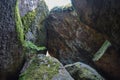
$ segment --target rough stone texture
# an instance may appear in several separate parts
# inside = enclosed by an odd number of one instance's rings
[[[26,41],[31,41],[37,45],[38,46],[46,46],[46,30],[44,26],[44,20],[48,14],[48,9],[44,1],[45,0],[19,0],[19,7],[21,18],[23,22],[23,27],[25,28],[24,32],[25,30],[25,35]],[[31,14],[29,17],[29,13],[31,13]]]
[[[20,75],[19,80],[74,80],[66,70],[63,66],[58,60],[54,58],[49,56],[49,57],[44,56],[46,55],[40,54],[38,55],[32,59],[33,60],[29,62],[31,62],[29,66],[28,67],[25,72],[24,72]]]
[[[46,41],[46,33],[45,29],[43,25],[44,25],[44,20],[48,13],[48,10],[46,5],[45,4],[44,0],[17,0],[1,0],[0,3],[0,80],[5,80],[9,79],[13,80],[17,79],[19,72],[22,66],[24,53],[22,45],[23,46],[24,46],[23,44],[26,40],[31,41],[32,41],[38,45],[36,46],[45,46],[46,44],[45,39]],[[29,13],[30,16],[26,15]],[[23,21],[25,22],[27,23],[23,23]],[[28,29],[26,29],[26,27],[27,26]],[[26,30],[26,32],[25,33],[25,28]],[[17,3],[18,1],[18,5]],[[25,40],[24,38],[25,36]],[[33,13],[35,14],[32,14]],[[31,34],[28,34],[29,33]]]
[[[120,15],[120,0],[98,0],[100,1],[96,0],[71,0],[74,7],[79,15],[80,21],[99,31],[104,34],[108,35],[110,39],[109,40],[115,45],[117,49],[120,49],[120,19],[119,21]]]
[[[66,64],[80,61],[92,66],[101,73],[102,73],[102,77],[104,74],[104,77],[108,78],[109,80],[112,79],[120,79],[120,69],[119,71],[120,64],[119,66],[120,62],[119,54],[114,47],[110,47],[110,50],[108,47],[108,49],[104,54],[103,56],[99,61],[95,62],[92,61],[93,56],[99,49],[102,45],[106,39],[108,39],[105,35],[101,34],[95,30],[90,27],[79,21],[77,14],[73,11],[74,10],[70,8],[68,9],[63,11],[63,10],[59,8],[57,10],[55,7],[55,11],[53,8],[53,10],[48,17],[46,21],[47,35],[48,35],[47,38],[48,50],[50,54],[51,55],[57,58],[64,64]]]
[[[88,65],[85,64],[80,62],[77,62],[73,64],[69,64],[65,66],[66,69],[75,80],[105,80],[97,71]]]
[[[98,50],[105,40],[104,36],[87,26],[81,23],[80,22],[77,15],[76,15],[75,11],[74,11],[71,9],[66,10],[62,11],[63,10],[57,9],[60,11],[55,11],[53,10],[50,14],[46,20],[47,35],[48,46],[48,50],[50,54],[58,58],[61,62],[65,64],[67,63],[71,63],[77,61],[84,61],[88,63],[91,62],[91,59],[94,53]]]
[[[15,80],[17,76],[22,65],[23,56],[24,52],[23,54],[23,50],[22,46],[17,38],[17,33],[15,29],[16,27],[14,14],[15,14],[14,10],[15,8],[16,0],[0,0],[0,80],[5,80],[9,79],[10,80],[11,78]]]
[[[105,53],[101,58],[99,61],[94,62],[97,67],[100,71],[104,72],[104,76],[107,78],[109,79],[107,80],[119,80],[120,78],[120,56],[118,52],[112,47],[109,47],[107,51]]]
[[[35,10],[38,6],[39,0],[19,0],[19,3],[20,15],[23,16],[29,12],[30,11],[31,11]]]

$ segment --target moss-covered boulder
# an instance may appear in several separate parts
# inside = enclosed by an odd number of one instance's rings
[[[88,65],[85,64],[80,62],[75,62],[77,63],[66,65],[65,67],[67,70],[75,80],[105,80],[101,75],[97,73],[97,71]]]
[[[44,2],[44,0],[1,0],[0,3],[0,80],[16,80],[18,76],[20,70],[23,64],[24,60],[24,53],[27,53],[24,51],[26,46],[25,47],[26,40],[33,41],[34,45],[38,42],[38,45],[36,46],[40,46],[40,43],[43,47],[44,46],[46,45],[45,41],[46,37],[46,32],[44,27],[43,24],[46,14],[47,16],[48,10]],[[32,37],[32,39],[30,40],[29,37]],[[41,49],[39,48],[37,47],[37,49]],[[34,40],[33,38],[34,36]]]
[[[36,56],[29,62],[31,62],[27,69],[22,73],[21,74],[19,78],[19,80],[73,80],[73,79],[69,74],[58,60],[54,58],[49,56],[49,57],[44,56],[46,55],[40,54]]]

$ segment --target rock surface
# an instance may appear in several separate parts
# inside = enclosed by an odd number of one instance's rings
[[[75,80],[105,80],[97,71],[88,65],[85,64],[80,62],[77,62],[73,64],[69,64],[65,66],[66,69],[71,75]]]
[[[19,6],[20,14],[22,22],[24,29],[25,37],[26,41],[30,41],[37,45],[38,46],[46,46],[46,30],[44,26],[44,20],[48,14],[49,10],[48,12],[48,8],[45,3],[44,0],[19,0]]]
[[[59,59],[62,63],[66,64],[71,63],[77,61],[81,61],[89,63],[89,62],[96,51],[100,48],[104,41],[105,41],[106,37],[104,37],[104,36],[93,29],[92,29],[88,26],[85,25],[81,23],[80,22],[76,13],[73,9],[67,9],[63,11],[63,10],[58,9],[58,12],[55,8],[56,11],[53,10],[50,14],[46,20],[47,36],[48,45],[48,49],[49,53]]]
[[[16,30],[16,20],[14,16],[15,12],[14,9],[16,4],[16,0],[1,0],[0,3],[0,80],[5,80],[9,79],[10,80],[12,77],[12,79],[16,79],[17,76],[19,72],[21,67],[22,67],[23,59],[23,54],[24,56],[23,49],[23,48],[20,42],[17,37],[18,37]]]
[[[120,56],[118,52],[111,46],[112,47],[109,47],[105,53],[101,58],[101,59],[95,62],[94,62],[97,67],[100,71],[104,72],[103,76],[104,75],[107,79],[108,77],[108,80],[119,80],[120,78],[120,68],[119,70],[120,66]]]
[[[99,50],[106,39],[110,39],[107,36],[100,33],[94,29],[81,22],[78,18],[77,14],[75,12],[72,8],[69,8],[65,10],[63,10],[59,8],[55,8],[55,10],[53,9],[49,15],[46,21],[47,35],[47,44],[48,50],[50,54],[51,55],[57,58],[64,64],[66,64],[80,61],[85,63],[93,67],[101,73],[107,78],[110,80],[111,79],[120,79],[119,74],[120,74],[120,70],[119,69],[120,65],[119,52],[116,51],[116,50],[117,49],[112,46],[106,50],[104,54],[101,58],[100,60],[96,61],[97,62],[92,61],[93,55]]]
[[[120,19],[119,21],[120,15],[120,1],[118,0],[99,0],[101,1],[93,0],[71,0],[73,5],[75,9],[79,15],[79,17],[80,21],[88,25],[90,26],[88,27],[92,27],[97,30],[104,34],[108,35],[110,39],[109,40],[115,45],[117,49],[120,49]]]
[[[32,60],[29,66],[26,70],[26,71],[21,74],[19,78],[19,80],[74,80],[62,65],[58,60],[54,58],[49,56],[49,57],[44,56],[46,55],[40,54],[38,55],[32,59]]]
[[[5,0],[1,0],[0,3],[0,39],[0,80],[16,80],[18,76],[20,70],[23,64],[24,54],[27,52],[23,51],[26,49],[25,43],[26,45],[26,41],[32,41],[30,42],[38,46],[46,46],[46,31],[44,25],[44,20],[48,13],[48,10],[46,5],[44,1],[45,0],[9,0],[11,1]],[[35,45],[31,45],[29,46],[33,46]]]

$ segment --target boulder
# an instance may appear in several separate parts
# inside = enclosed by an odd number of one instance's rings
[[[117,49],[119,50],[120,48],[120,22],[119,17],[120,19],[120,1],[118,0],[99,0],[101,1],[95,0],[71,0],[73,5],[79,16],[80,21],[84,23],[85,24],[89,25],[89,27],[91,27],[102,33],[107,35],[108,37],[109,35],[109,39],[116,48]]]
[[[55,57],[60,60],[61,63],[66,64],[72,63],[80,61],[81,62],[83,62],[91,66],[97,70],[101,75],[110,80],[113,79],[120,79],[119,75],[120,73],[119,66],[120,68],[120,62],[119,53],[113,45],[111,45],[111,46],[101,50],[102,46],[106,40],[109,40],[108,36],[104,35],[87,25],[80,21],[78,16],[77,14],[72,7],[68,7],[67,9],[56,8],[52,10],[46,20],[45,25],[47,29],[47,47],[50,54],[50,55]],[[99,60],[95,61],[93,61],[93,59],[94,55],[100,50],[102,51],[99,51],[103,53],[103,55]],[[104,50],[106,51],[103,51]]]
[[[77,63],[65,65],[65,67],[66,69],[75,80],[105,80],[97,71],[88,65],[85,64],[80,62],[75,62]]]
[[[67,8],[69,9],[63,10],[59,8],[52,11],[51,12],[47,18],[45,24],[45,25],[47,29],[47,47],[50,54],[51,55],[57,58],[64,64],[73,63],[71,62],[81,61],[85,62],[89,64],[91,61],[92,57],[94,54],[101,46],[107,38],[98,32],[86,25],[80,22],[76,13],[73,9],[72,7]]]
[[[32,60],[31,58],[30,64],[26,70],[22,73],[21,74],[19,78],[19,80],[37,80],[35,79],[40,80],[74,80],[66,70],[63,66],[58,60],[54,58],[49,56],[47,57],[43,54],[40,54],[36,55]]]
[[[25,54],[27,53],[26,51],[29,47],[32,48],[34,47],[36,50],[37,51],[41,50],[40,46],[46,46],[46,31],[44,25],[44,20],[48,13],[48,10],[46,5],[44,1],[45,0],[10,0],[12,1],[6,0],[1,0],[0,3],[0,16],[0,37],[0,80],[16,80],[18,77],[19,72],[22,66],[23,66]],[[28,43],[31,43],[27,48],[26,43],[28,46]],[[28,41],[30,42],[27,42]]]
[[[20,39],[18,39],[18,37],[16,29],[17,25],[16,23],[16,19],[14,15],[15,14],[17,13],[14,11],[16,4],[17,0],[1,0],[0,3],[1,7],[0,5],[0,80],[9,80],[7,79],[11,80],[9,79],[13,80],[13,79],[15,80],[17,77],[22,66],[24,57],[23,47],[20,41]]]

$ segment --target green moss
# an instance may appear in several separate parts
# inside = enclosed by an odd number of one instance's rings
[[[83,68],[81,68],[81,72],[85,72],[80,74],[79,73],[79,77],[82,79],[88,79],[86,78],[94,80],[98,80],[99,79],[95,76],[97,75],[94,75],[91,71],[90,73],[89,69]]]
[[[16,29],[18,38],[21,44],[24,46],[24,31],[21,19],[18,6],[18,1],[16,2],[15,11],[15,17]]]
[[[80,62],[77,62],[73,64],[69,64],[64,67],[67,69],[67,70],[75,80],[104,80],[104,79],[101,75],[96,72],[96,70],[95,70],[91,67],[90,66]]]
[[[19,79],[20,80],[52,80],[53,76],[55,76],[58,72],[60,64],[57,62],[52,61],[52,60],[47,57],[45,57],[41,59],[35,57],[31,64],[30,65],[24,73],[22,74],[21,75]],[[47,66],[50,65],[50,67]]]
[[[23,17],[21,18],[24,28],[24,33],[28,32],[28,30],[32,23],[35,19],[36,14],[36,10],[32,10],[34,11],[29,12]]]
[[[111,44],[108,40],[106,40],[101,47],[95,54],[93,58],[93,61],[98,61],[103,55],[108,48],[109,46],[110,48]]]
[[[41,50],[45,50],[47,48],[43,46],[44,47],[39,47],[35,45],[35,44],[30,41],[25,41],[25,47],[29,49],[40,51]]]
[[[23,46],[27,49],[29,48],[39,51],[40,50],[44,50],[47,48],[43,47],[39,47],[34,44],[33,43],[29,41],[25,41],[24,36],[27,31],[28,31],[29,27],[32,23],[35,17],[36,13],[36,11],[28,12],[24,17],[23,16],[21,21],[21,19],[19,10],[18,5],[18,1],[16,2],[15,11],[15,19],[16,27],[17,35],[19,40],[22,45]]]
[[[28,12],[25,16],[21,18],[20,15],[18,4],[18,0],[16,3],[15,10],[15,17],[16,29],[18,38],[20,42],[24,47],[25,45],[25,41],[24,36],[25,38],[25,33],[27,32],[35,17],[36,13],[36,11],[34,10],[30,12]]]

